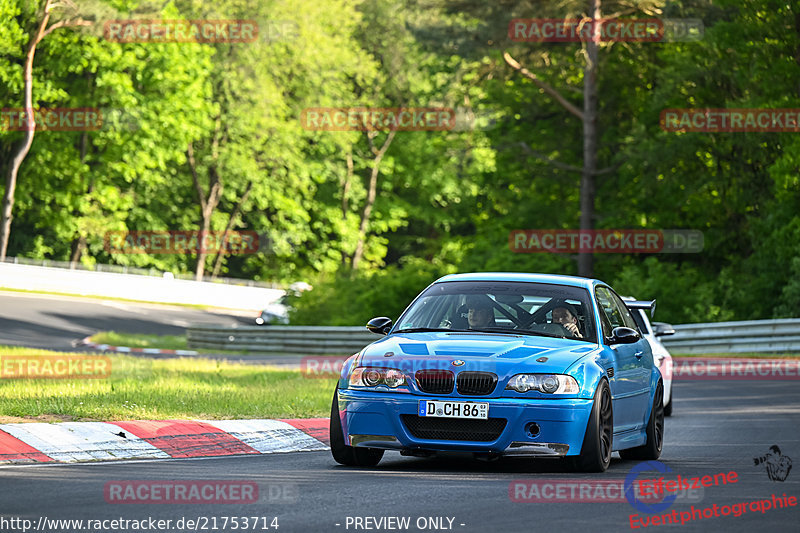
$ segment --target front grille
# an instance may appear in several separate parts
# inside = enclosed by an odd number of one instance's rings
[[[491,418],[484,420],[426,417],[402,413],[401,418],[409,433],[416,438],[428,440],[446,440],[461,441],[490,442],[499,438],[506,425],[507,420],[502,418]]]
[[[493,392],[497,383],[497,375],[487,372],[478,372],[466,371],[458,374],[457,381],[457,390],[459,394],[476,396],[481,395],[487,395]]]
[[[448,370],[418,370],[415,375],[418,388],[423,392],[431,394],[448,394],[452,392],[454,387],[454,373]]]

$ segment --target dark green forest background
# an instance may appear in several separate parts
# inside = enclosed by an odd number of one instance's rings
[[[396,317],[414,295],[441,274],[469,271],[516,271],[578,274],[574,254],[514,254],[507,243],[513,229],[578,228],[580,187],[583,144],[581,122],[502,58],[506,52],[575,105],[581,108],[585,58],[582,43],[521,43],[507,38],[511,18],[585,16],[589,1],[423,0],[177,0],[171,1],[89,0],[52,10],[50,24],[65,22],[38,43],[33,70],[33,101],[40,107],[97,107],[104,111],[104,127],[90,132],[38,131],[18,177],[7,256],[148,267],[169,271],[288,283],[303,280],[315,286],[294,303],[293,323],[357,325],[378,314]],[[800,316],[800,133],[673,133],[659,128],[659,113],[666,108],[800,108],[800,6],[792,0],[635,1],[602,3],[603,13],[637,17],[700,18],[706,32],[695,42],[602,43],[598,63],[598,168],[612,169],[596,176],[594,228],[700,229],[706,240],[701,254],[596,254],[592,273],[623,294],[659,299],[657,319],[679,323]],[[194,255],[111,254],[103,248],[105,232],[203,229],[203,204],[209,229],[253,230],[268,236],[269,249],[257,254],[199,258]],[[378,133],[309,131],[300,126],[304,107],[444,107],[456,108],[460,120],[452,131]],[[130,18],[258,20],[260,35],[254,43],[114,43],[102,38],[105,21]],[[42,19],[45,0],[0,0],[0,108],[20,108],[24,101],[23,65],[30,41]],[[5,177],[24,132],[0,131],[0,169]]]

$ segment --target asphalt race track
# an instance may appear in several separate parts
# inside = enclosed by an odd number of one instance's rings
[[[0,291],[0,344],[59,350],[72,350],[72,342],[100,331],[112,331],[143,334],[172,335],[181,335],[190,323],[198,323],[222,325],[243,324],[253,324],[253,319],[228,315],[223,312],[213,313],[197,308],[104,300],[52,295],[45,295]]]
[[[783,496],[800,498],[800,466],[790,470],[784,481],[771,481],[764,464],[755,465],[754,458],[766,455],[775,444],[789,461],[800,462],[800,391],[796,381],[675,381],[675,414],[666,420],[666,440],[661,462],[672,471],[662,474],[649,467],[638,479],[692,477],[737,472],[736,483],[702,488],[651,514],[636,509],[621,494],[616,501],[573,501],[568,490],[550,493],[551,502],[513,501],[512,496],[531,497],[518,487],[537,482],[543,496],[554,480],[597,486],[597,481],[611,481],[621,485],[636,463],[615,458],[605,474],[574,474],[557,461],[506,458],[491,462],[477,461],[468,456],[410,458],[389,452],[374,470],[339,467],[326,451],[217,458],[60,465],[0,466],[0,532],[22,531],[22,522],[2,522],[11,518],[32,520],[32,529],[41,519],[124,520],[173,520],[169,526],[150,531],[273,531],[276,517],[279,532],[402,531],[526,532],[531,531],[630,531],[632,515],[640,520],[677,511],[678,525],[652,525],[636,529],[696,531],[798,531],[800,505],[741,514],[680,521],[681,512],[753,502]],[[70,351],[72,341],[102,330],[179,335],[188,323],[249,324],[251,319],[191,308],[0,292],[0,343]],[[259,496],[257,503],[191,503],[129,504],[109,503],[104,492],[107,483],[128,480],[239,481],[257,484]],[[116,523],[94,530],[87,521],[82,529],[60,523],[38,529],[50,533],[73,531],[136,531]],[[232,517],[250,517],[246,528],[241,518],[234,528]]]
[[[408,458],[389,453],[375,470],[338,467],[327,452],[303,452],[286,454],[205,459],[45,466],[11,466],[0,468],[0,516],[28,518],[36,524],[39,518],[99,520],[152,518],[198,520],[197,529],[212,531],[214,516],[220,531],[224,517],[265,517],[253,531],[271,531],[272,517],[278,517],[279,532],[325,532],[378,530],[374,521],[362,521],[356,529],[355,517],[410,517],[409,528],[381,530],[434,531],[437,525],[446,530],[470,532],[599,531],[631,531],[630,515],[647,516],[626,501],[582,503],[563,499],[553,503],[512,502],[508,487],[516,480],[569,480],[574,481],[623,480],[637,463],[613,459],[611,467],[605,474],[575,474],[566,472],[559,462],[507,458],[488,463],[461,457],[431,458]],[[675,415],[666,421],[666,440],[661,462],[671,469],[667,479],[737,472],[737,483],[696,490],[687,501],[678,501],[660,514],[708,508],[779,497],[800,496],[800,472],[796,466],[784,481],[770,481],[764,465],[755,466],[753,458],[767,453],[770,446],[778,445],[784,455],[800,463],[800,392],[795,381],[681,381],[675,383]],[[234,480],[254,482],[259,486],[259,501],[253,504],[108,504],[103,496],[105,483],[117,480]],[[671,526],[649,526],[646,530],[713,531],[798,531],[800,506],[759,511],[748,510],[743,514],[705,518]],[[639,479],[662,476],[651,470]]]

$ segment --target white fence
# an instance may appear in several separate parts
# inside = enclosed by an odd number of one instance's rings
[[[112,264],[103,264],[99,263],[87,266],[81,263],[44,259],[35,259],[20,257],[6,257],[5,262],[16,264],[97,272],[103,272],[161,277],[165,275],[163,271],[153,268],[145,268]],[[244,279],[228,278],[220,276],[216,277],[205,275],[201,281],[207,281],[217,283],[225,283],[236,285],[281,289],[282,285],[274,282],[258,281]],[[169,273],[173,278],[195,281],[194,274],[186,273]]]
[[[7,263],[0,263],[0,288],[5,288],[124,299],[161,303],[189,304],[254,311],[261,310],[281,297],[285,290],[234,285],[229,283],[198,282],[164,277],[65,269]]]

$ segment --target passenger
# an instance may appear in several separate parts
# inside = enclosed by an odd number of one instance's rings
[[[467,317],[468,321],[469,329],[478,329],[488,327],[497,327],[494,317],[494,313],[492,301],[488,296],[474,296],[467,299],[468,315]]]
[[[574,307],[566,303],[559,303],[552,311],[552,323],[561,325],[575,338],[583,338],[578,326],[577,313]]]

